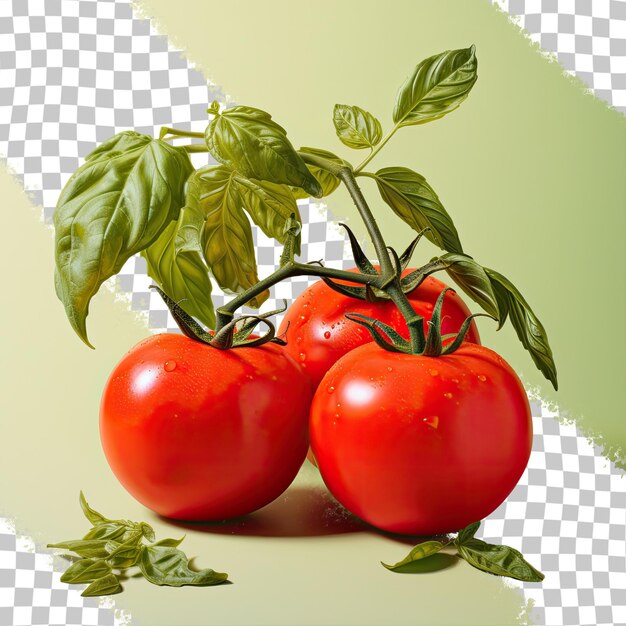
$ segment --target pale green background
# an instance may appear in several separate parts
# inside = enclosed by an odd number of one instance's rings
[[[417,60],[444,49],[477,44],[480,80],[462,109],[435,124],[403,130],[373,165],[407,165],[426,175],[454,218],[468,253],[511,278],[526,295],[548,328],[560,372],[561,390],[555,395],[542,383],[542,393],[579,418],[579,423],[616,447],[626,440],[623,387],[625,332],[624,184],[626,127],[623,118],[561,76],[561,67],[546,62],[488,2],[263,2],[198,3],[191,0],[144,0],[141,8],[157,17],[163,31],[237,101],[270,110],[296,144],[321,146],[348,155],[335,138],[330,116],[335,102],[360,104],[388,122],[397,87]],[[5,306],[0,316],[5,333],[2,369],[2,457],[0,514],[15,517],[17,527],[43,543],[73,537],[84,528],[77,506],[77,493],[82,487],[94,505],[110,515],[154,521],[158,531],[174,536],[180,531],[154,518],[128,496],[112,476],[101,452],[97,429],[98,400],[108,372],[125,350],[148,332],[124,306],[105,293],[94,299],[89,324],[97,352],[88,351],[73,334],[52,289],[52,234],[42,227],[17,184],[3,173],[0,184],[12,227],[2,231]],[[391,624],[516,624],[524,605],[519,594],[497,579],[462,564],[428,576],[393,576],[378,565],[378,560],[400,558],[409,546],[398,540],[363,532],[307,537],[266,537],[219,535],[191,530],[184,545],[190,554],[199,554],[198,565],[229,571],[236,584],[226,588],[169,590],[132,580],[116,604],[130,610],[140,624]],[[292,491],[260,519],[261,533],[279,522],[290,535],[306,528],[298,494],[317,502],[318,520],[335,509],[309,489],[315,480],[309,472],[299,478],[300,491]],[[542,382],[508,326],[495,336],[484,322],[482,336],[515,366],[529,385]],[[377,199],[373,203],[390,243],[402,247],[411,236]],[[347,195],[338,193],[327,200],[333,214],[360,230]],[[428,259],[435,250],[423,249],[416,260]]]

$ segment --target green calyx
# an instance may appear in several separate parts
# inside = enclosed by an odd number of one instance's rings
[[[441,336],[441,313],[445,296],[448,291],[455,293],[452,288],[445,288],[438,297],[431,318],[428,322],[428,331],[423,339],[418,346],[413,346],[410,341],[401,336],[394,328],[380,321],[361,314],[351,313],[346,314],[346,318],[367,328],[375,342],[381,347],[388,351],[434,357],[450,354],[456,351],[462,344],[469,330],[472,320],[476,317],[483,316],[495,319],[487,314],[474,314],[467,317],[459,330],[456,334]],[[423,318],[417,315],[406,323],[419,325],[422,330]],[[444,341],[453,337],[453,341],[444,345]]]
[[[70,584],[88,584],[81,596],[101,596],[119,593],[123,590],[121,583],[125,578],[125,569],[138,566],[141,575],[153,584],[178,587],[183,585],[202,586],[218,585],[227,581],[228,575],[207,568],[199,571],[190,569],[188,557],[177,546],[185,539],[164,539],[157,541],[153,528],[145,522],[134,522],[127,520],[112,520],[91,508],[81,491],[80,504],[85,516],[93,526],[82,539],[67,541],[48,545],[48,547],[72,552],[80,558],[74,561],[61,577],[61,581]]]

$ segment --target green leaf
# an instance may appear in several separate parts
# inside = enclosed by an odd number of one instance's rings
[[[145,578],[154,584],[178,587],[185,585],[207,586],[220,584],[227,580],[227,574],[216,572],[211,569],[196,571],[189,569],[188,559],[185,553],[174,547],[152,545],[144,547],[139,566]]]
[[[190,182],[185,211],[189,210],[189,220],[178,241],[177,245],[179,252],[200,247],[206,262],[221,288],[228,292],[241,293],[258,282],[257,267],[250,223],[242,208],[242,200],[235,181],[236,173],[225,166],[212,166],[197,171]],[[251,301],[252,306],[258,306],[270,295],[268,291]]]
[[[85,540],[121,540],[128,531],[128,527],[118,522],[111,522],[109,523],[102,523],[98,524],[88,531],[88,533],[82,538]]]
[[[446,265],[446,271],[455,282],[461,287],[464,292],[487,312],[495,318],[499,320],[500,316],[497,299],[493,290],[492,284],[483,267],[467,255],[448,253],[438,258]],[[434,259],[431,262],[438,260]]]
[[[461,544],[473,538],[475,534],[478,530],[482,522],[478,521],[471,524],[460,530],[455,541],[457,545]]]
[[[107,575],[112,572],[111,567],[102,559],[95,560],[93,559],[82,559],[73,563],[64,573],[60,578],[61,582],[72,584],[88,583]]]
[[[519,551],[507,546],[490,544],[478,539],[470,539],[458,546],[459,555],[474,567],[496,575],[509,577],[528,582],[540,582],[544,579],[544,575],[527,562]]]
[[[84,495],[82,491],[81,491],[79,496],[79,500],[81,508],[86,518],[94,525],[106,523],[116,523],[115,521],[107,518],[102,514],[98,512],[94,509],[88,504]]]
[[[136,565],[141,555],[143,534],[141,530],[137,530],[130,534],[128,538],[122,543],[110,541],[106,546],[108,553],[107,561],[114,567],[120,569],[124,569]]]
[[[48,544],[47,548],[52,548],[63,549],[74,552],[80,556],[86,558],[105,558],[110,554],[106,547],[109,542],[106,540],[71,540],[54,544]]]
[[[153,546],[170,547],[177,548],[184,539],[185,535],[179,539],[165,538],[154,543]]]
[[[447,545],[439,541],[431,540],[433,541],[426,541],[415,546],[404,559],[392,565],[381,563],[384,567],[392,571],[395,571],[415,561],[423,559],[435,554],[442,550]]]
[[[112,573],[93,581],[81,594],[81,595],[85,597],[110,595],[121,592],[122,588],[116,575]]]
[[[426,227],[431,228],[423,234],[432,242],[444,250],[459,253],[463,252],[456,228],[451,218],[444,208],[435,192],[421,175],[407,168],[401,167],[388,167],[380,170],[374,174],[364,174],[375,179],[380,193],[383,199],[401,219],[418,232],[422,232]]]
[[[245,106],[235,106],[224,111],[213,118],[206,129],[205,138],[209,150],[216,160],[250,179],[260,180],[300,187],[313,196],[320,197],[322,193],[321,187],[287,138],[286,132],[282,127],[272,120],[270,115],[262,110]]]
[[[311,164],[307,164],[307,168],[316,178],[322,189],[322,197],[330,196],[339,186],[341,182],[339,178],[330,172],[321,168]],[[344,163],[341,158],[330,152],[320,149],[308,147],[299,148],[301,153],[309,154],[326,159],[340,165]],[[310,195],[297,188],[292,188],[292,192],[297,199],[306,199]]]
[[[128,131],[96,150],[72,176],[61,192],[54,215],[56,268],[55,285],[58,297],[63,303],[70,323],[84,342],[92,348],[87,336],[86,323],[90,301],[104,281],[118,272],[129,257],[149,246],[177,215],[184,202],[184,184],[193,168],[186,153],[160,140]]]
[[[371,149],[381,141],[382,137],[382,130],[381,123],[370,113],[357,106],[335,104],[333,115],[333,120],[337,135],[342,142],[349,147],[356,149]]]
[[[472,44],[471,48],[448,51],[429,57],[417,65],[413,72],[402,85],[397,95],[393,115],[393,121],[399,127],[420,124],[441,118],[455,109],[466,99],[477,78],[477,60],[475,54],[475,48]]]
[[[286,240],[286,225],[291,216],[295,215],[298,222],[301,221],[295,197],[289,187],[265,181],[258,181],[250,180],[240,176],[234,176],[235,187],[241,198],[244,208],[254,221],[268,237],[271,237],[284,244]],[[300,253],[299,245],[296,254]]]
[[[205,264],[200,253],[196,250],[176,250],[176,242],[180,232],[185,225],[189,213],[184,207],[180,213],[178,220],[173,222],[163,231],[158,239],[141,253],[146,260],[148,275],[157,282],[166,293],[184,309],[186,313],[196,318],[209,328],[215,328],[215,315],[213,303],[211,298],[212,284]]]
[[[545,329],[533,311],[516,287],[506,278],[497,272],[488,268],[484,268],[491,281],[498,298],[507,308],[508,315],[524,348],[528,350],[534,363],[547,379],[553,384],[554,388],[558,390],[557,371]]]

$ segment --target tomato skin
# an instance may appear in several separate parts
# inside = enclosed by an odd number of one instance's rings
[[[101,401],[100,432],[105,455],[113,471],[122,484],[137,500],[160,515],[184,520],[219,520],[241,516],[264,506],[280,495],[291,483],[303,462],[308,448],[308,412],[311,395],[310,385],[295,362],[278,345],[270,344],[254,348],[243,347],[222,351],[177,334],[160,334],[142,341],[124,356],[109,378]]]
[[[357,313],[377,319],[393,327],[404,336],[408,338],[408,330],[403,317],[393,302],[389,300],[373,303],[342,295],[330,288],[322,281],[317,281],[303,292],[290,306],[279,328],[278,335],[286,334],[288,344],[285,349],[300,365],[315,388],[332,365],[347,352],[372,341],[370,333],[363,327],[345,318],[345,313]],[[407,294],[415,312],[424,317],[424,329],[427,330],[427,321],[431,318],[435,302],[446,284],[429,275],[418,288]],[[470,315],[470,311],[457,293],[447,292],[442,309],[442,335],[457,332],[466,318]],[[480,339],[476,325],[472,322],[465,341],[480,344]],[[406,269],[403,274],[407,274],[414,270]]]
[[[372,525],[391,532],[426,536],[454,532],[488,515],[499,506],[516,485],[528,462],[532,443],[532,425],[530,408],[524,388],[512,368],[493,351],[475,344],[464,344],[455,353],[437,358],[386,352],[374,344],[367,344],[348,353],[329,370],[316,391],[311,408],[310,428],[311,444],[322,476],[331,493],[350,511]]]

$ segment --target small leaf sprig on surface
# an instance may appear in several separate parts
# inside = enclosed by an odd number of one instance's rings
[[[516,579],[527,582],[542,582],[545,575],[527,562],[519,551],[508,546],[491,544],[479,539],[474,536],[480,526],[481,521],[470,524],[460,531],[455,539],[443,541],[435,540],[425,541],[415,546],[404,559],[392,565],[381,562],[384,567],[391,571],[402,573],[413,563],[427,559],[439,553],[445,548],[456,548],[458,557],[463,559],[476,568],[492,574]]]
[[[134,522],[127,520],[112,520],[91,508],[81,491],[80,504],[84,514],[93,526],[82,539],[49,544],[49,548],[63,549],[74,553],[80,557],[61,575],[61,581],[70,584],[88,584],[81,596],[101,596],[122,592],[121,577],[114,570],[121,572],[136,565],[145,579],[154,584],[177,587],[185,585],[200,586],[209,586],[221,584],[227,581],[228,575],[208,568],[198,571],[190,570],[188,557],[178,547],[184,538],[156,540],[153,528],[145,522]],[[144,539],[151,543],[145,544]]]

